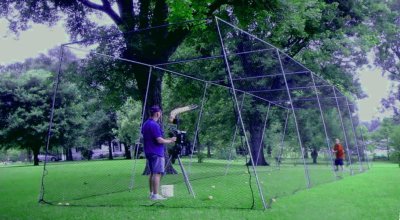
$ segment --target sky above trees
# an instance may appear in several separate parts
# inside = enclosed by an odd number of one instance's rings
[[[26,31],[22,32],[17,36],[9,31],[5,19],[0,19],[0,47],[2,52],[0,54],[0,65],[5,65],[17,62],[20,62],[27,58],[38,56],[41,53],[46,53],[48,50],[61,44],[69,41],[69,37],[64,28],[61,22],[52,27],[45,25],[33,24],[31,28]],[[382,98],[386,98],[393,87],[394,83],[382,75],[382,70],[373,66],[368,66],[360,67],[359,74],[359,78],[364,91],[368,94],[368,97],[357,101],[359,109],[359,116],[361,121],[369,121],[377,117],[382,118],[386,116],[390,116],[391,112],[380,112],[381,103],[380,102]],[[104,23],[111,23],[110,19],[106,16],[102,16],[99,22]]]

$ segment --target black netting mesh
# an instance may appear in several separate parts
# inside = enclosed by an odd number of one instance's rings
[[[121,40],[118,34],[97,45],[91,45],[87,40],[84,47],[73,44],[64,47],[78,55],[80,59],[64,68],[59,88],[85,91],[78,98],[88,101],[86,106],[75,106],[76,118],[86,118],[86,124],[75,124],[72,117],[64,127],[54,127],[53,135],[64,139],[49,145],[48,152],[63,152],[74,161],[47,164],[45,168],[42,194],[43,200],[50,203],[92,206],[117,206],[150,205],[146,162],[140,137],[140,128],[143,112],[140,100],[146,93],[148,87],[150,96],[156,94],[154,85],[160,84],[164,112],[162,123],[165,136],[172,135],[178,131],[183,131],[185,135],[184,142],[166,148],[166,169],[168,174],[163,177],[161,185],[173,186],[174,197],[162,202],[167,207],[263,208],[272,205],[277,198],[320,184],[336,180],[347,175],[360,172],[368,168],[361,139],[356,132],[354,110],[349,108],[347,98],[331,85],[292,58],[266,42],[218,18],[216,22],[183,23],[181,33],[190,36],[171,54],[162,54],[162,39],[168,39],[168,30],[180,30],[178,26],[164,26],[125,34],[135,45],[128,51],[123,49],[128,45],[122,45],[118,51],[111,50],[108,44],[119,45]],[[346,151],[345,170],[341,172],[334,172],[332,148],[336,138],[340,139]],[[195,109],[179,115],[178,125],[168,122],[169,112],[176,108],[195,104]],[[121,143],[115,129],[123,123],[129,137],[130,143]],[[63,102],[68,98],[57,92],[54,120],[58,120],[57,111],[64,111]],[[209,39],[196,38],[203,41],[200,49],[191,36],[207,31]],[[160,50],[145,50],[153,44],[160,44]],[[142,74],[139,80],[134,80],[133,74]],[[115,108],[117,102],[124,103],[121,108]],[[149,106],[153,100],[143,99]],[[174,152],[180,148],[179,158]],[[101,99],[102,103],[96,103],[94,99]],[[151,88],[147,86],[149,75]],[[106,128],[103,135],[100,130]]]

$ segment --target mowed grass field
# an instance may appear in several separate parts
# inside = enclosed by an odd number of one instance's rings
[[[46,187],[45,199],[54,205],[37,204],[43,167],[23,166],[0,166],[0,219],[194,219],[355,219],[400,219],[400,169],[397,164],[375,163],[369,171],[350,176],[344,172],[340,181],[333,181],[333,175],[329,172],[330,166],[309,166],[312,188],[307,190],[303,166],[289,166],[278,171],[267,167],[258,170],[264,193],[272,208],[263,211],[253,175],[251,182],[255,197],[255,209],[250,209],[252,202],[251,192],[249,186],[249,176],[245,166],[233,163],[226,172],[226,164],[218,164],[217,160],[199,164],[195,163],[189,168],[186,164],[186,170],[190,172],[191,182],[196,194],[195,200],[187,193],[185,184],[181,175],[170,175],[164,178],[163,183],[174,184],[176,196],[164,202],[154,203],[147,198],[147,178],[141,175],[144,165],[142,160],[136,164],[136,174],[133,180],[134,191],[130,192],[126,189],[131,183],[132,161],[117,160],[113,161],[102,161],[67,163],[62,162],[48,165],[48,174],[45,179]],[[212,200],[208,199],[209,194],[213,196]],[[173,166],[179,171],[179,166]]]

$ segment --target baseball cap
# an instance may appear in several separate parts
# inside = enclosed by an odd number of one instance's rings
[[[151,107],[150,110],[151,113],[161,112],[162,111],[160,107],[157,105],[155,105]]]

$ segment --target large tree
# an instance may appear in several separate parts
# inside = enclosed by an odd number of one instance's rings
[[[34,159],[34,166],[39,164],[38,155],[44,147],[49,125],[51,95],[53,90],[51,73],[43,70],[31,70],[18,76],[11,74],[3,73],[0,82],[0,109],[1,115],[0,122],[0,146],[4,148],[19,148],[32,150]],[[64,84],[60,89],[59,96],[56,97],[56,103],[57,109],[54,115],[54,127],[52,141],[53,145],[65,145],[75,138],[75,131],[77,126],[81,123],[79,115],[79,100],[77,97],[76,88],[69,84]]]
[[[28,1],[6,0],[0,3],[0,16],[5,17],[9,20],[10,29],[17,32],[28,28],[29,22],[52,24],[62,18],[66,18],[66,26],[73,40],[79,40],[107,33],[124,33],[116,40],[98,38],[96,41],[102,43],[115,44],[116,51],[124,58],[153,64],[167,62],[184,40],[189,36],[192,25],[184,24],[167,27],[162,25],[184,20],[208,18],[217,13],[222,17],[236,23],[245,29],[262,33],[263,37],[280,47],[290,55],[295,56],[307,63],[316,63],[316,56],[322,64],[314,69],[331,78],[338,84],[351,87],[353,92],[359,92],[352,85],[352,79],[346,70],[354,70],[353,59],[345,59],[348,55],[356,54],[350,58],[359,58],[363,56],[350,49],[351,42],[345,41],[347,28],[358,24],[363,20],[357,10],[361,4],[356,1],[327,0],[303,1],[294,0],[286,1],[273,0],[269,1],[252,1],[212,0],[197,1],[149,0],[103,0],[99,2],[84,0],[32,0]],[[133,74],[127,76],[134,78],[140,93],[140,97],[144,102],[149,68],[138,65],[132,65],[127,70]],[[161,95],[162,75],[153,74],[150,84],[149,97],[147,105],[161,104]],[[262,124],[250,123],[252,151],[259,152],[260,132]],[[116,24],[112,27],[101,27],[94,18],[93,14],[105,14]],[[201,55],[209,55],[209,51],[205,50],[202,46],[195,47]],[[199,32],[200,39],[207,39],[207,32]],[[148,28],[140,33],[130,34],[126,32]],[[325,43],[329,44],[331,50],[323,53]],[[260,160],[257,164],[266,164],[262,154]],[[150,29],[161,25],[162,28]],[[204,28],[200,24],[197,28]]]
[[[94,14],[104,14],[111,18],[116,28],[105,30],[123,33],[167,24],[171,22],[192,19],[202,19],[210,16],[226,3],[239,7],[246,6],[249,10],[264,6],[256,1],[225,1],[221,0],[184,2],[163,0],[102,0],[101,3],[87,0],[69,0],[65,1],[55,0],[33,0],[27,1],[7,0],[0,3],[0,17],[5,17],[9,22],[9,28],[16,32],[28,29],[30,22],[49,24],[51,25],[64,17],[66,21],[66,26],[73,40],[79,40],[95,36],[105,31],[95,18]],[[188,26],[182,25],[175,28],[162,28],[147,32],[143,35],[127,34],[122,34],[122,49],[121,53],[123,58],[145,62],[151,64],[166,62],[180,44],[186,37],[189,32]],[[161,104],[161,76],[156,74],[151,80],[148,105]],[[148,68],[141,66],[135,66],[133,72],[143,100],[145,94]],[[100,38],[94,41],[101,41]]]

